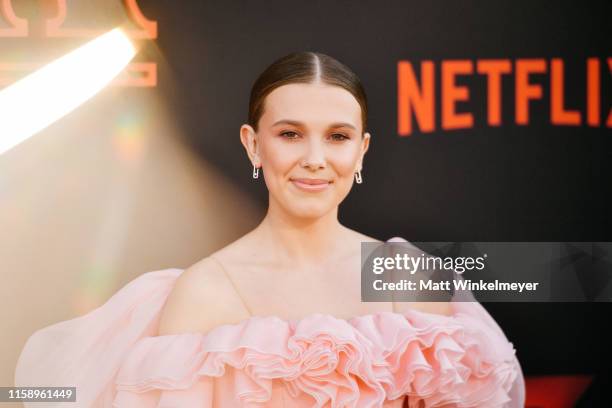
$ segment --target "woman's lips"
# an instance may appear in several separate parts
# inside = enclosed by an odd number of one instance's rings
[[[313,192],[317,192],[322,191],[328,188],[331,183],[330,181],[322,179],[291,179],[291,182],[298,188],[304,191]]]

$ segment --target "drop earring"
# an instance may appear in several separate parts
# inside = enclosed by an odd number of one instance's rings
[[[355,182],[358,184],[362,184],[362,179],[361,172],[360,170],[355,173]]]
[[[252,175],[254,179],[257,179],[259,176],[259,168],[255,166],[253,166],[253,173]]]

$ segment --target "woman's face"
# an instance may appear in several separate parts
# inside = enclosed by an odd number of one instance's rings
[[[275,89],[265,99],[264,112],[259,121],[257,134],[248,124],[241,127],[241,138],[253,163],[261,168],[271,199],[292,215],[302,218],[312,218],[321,217],[337,207],[344,199],[352,187],[355,172],[361,169],[363,157],[368,148],[370,136],[367,132],[362,138],[361,107],[352,94],[340,87],[323,84],[288,84]]]

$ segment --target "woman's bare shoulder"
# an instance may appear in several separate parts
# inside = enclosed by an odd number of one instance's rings
[[[178,277],[161,313],[158,331],[159,335],[188,333],[193,332],[205,333],[219,325],[236,323],[249,317],[249,313],[242,302],[218,259],[219,254],[215,253],[201,260],[188,268]]]
[[[358,231],[351,229],[347,227],[344,227],[345,231],[349,238],[357,242],[384,242],[380,240],[362,233]]]
[[[434,314],[446,315],[447,316],[452,314],[452,307],[450,302],[394,302],[394,310],[401,312],[411,309]],[[353,238],[360,242],[376,242],[380,243],[385,242],[353,230],[347,229]]]
[[[363,242],[376,242],[380,243],[384,241],[382,241],[373,237],[364,234],[358,233],[358,239]]]

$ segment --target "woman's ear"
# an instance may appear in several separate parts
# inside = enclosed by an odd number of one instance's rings
[[[360,171],[362,167],[363,163],[363,158],[365,154],[368,150],[371,137],[370,133],[366,132],[361,142],[361,150],[360,157],[358,163],[358,170]]]
[[[253,166],[258,167],[261,165],[259,155],[258,156],[259,148],[257,141],[256,133],[251,126],[247,124],[243,124],[240,129],[240,138],[242,143]]]
[[[361,155],[363,160],[363,156],[367,151],[368,150],[371,137],[370,133],[369,132],[365,132],[364,135],[362,142],[362,151]]]

